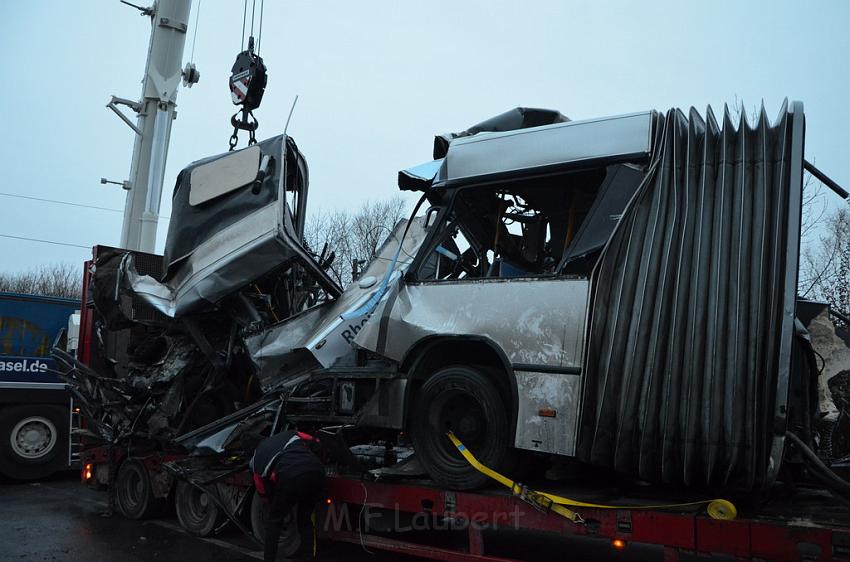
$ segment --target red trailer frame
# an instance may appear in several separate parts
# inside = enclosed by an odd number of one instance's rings
[[[327,521],[340,521],[345,504],[413,514],[423,512],[467,522],[510,522],[511,528],[549,533],[607,539],[615,549],[633,543],[663,547],[665,561],[676,562],[683,555],[721,556],[735,560],[815,561],[850,560],[850,528],[840,529],[801,520],[740,519],[730,520],[714,520],[701,511],[687,512],[635,509],[613,509],[581,508],[580,512],[587,524],[576,524],[554,513],[544,513],[506,492],[454,492],[422,485],[370,482],[343,477],[333,477],[328,480]],[[345,529],[325,528],[325,534],[330,539],[435,560],[473,562],[515,562],[486,552],[480,525],[467,524],[468,542],[462,550],[443,548]]]
[[[78,360],[84,364],[89,365],[91,357],[91,345],[93,330],[93,322],[92,311],[88,304],[90,295],[89,292],[91,281],[91,272],[92,260],[84,261],[83,272],[83,279],[81,303],[80,314],[80,322],[78,340],[78,352],[77,356]]]

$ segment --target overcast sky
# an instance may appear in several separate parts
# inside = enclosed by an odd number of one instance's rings
[[[457,131],[515,106],[554,107],[575,120],[652,109],[720,106],[739,97],[750,108],[763,100],[772,118],[785,97],[804,101],[807,115],[806,156],[846,187],[850,186],[848,75],[850,2],[691,2],[463,1],[459,0],[327,2],[312,0],[267,0],[265,8],[261,54],[269,70],[268,87],[258,116],[260,139],[281,133],[294,95],[300,96],[289,130],[311,165],[310,208],[354,207],[363,201],[395,195],[397,170],[429,159],[434,133]],[[124,193],[118,186],[101,186],[98,178],[127,179],[134,133],[104,106],[111,95],[138,99],[150,32],[149,20],[115,0],[58,1],[12,0],[0,6],[0,53],[4,86],[0,92],[1,192],[123,209]],[[198,30],[194,25],[198,1],[194,0],[184,61],[189,59],[193,34],[197,31],[194,59],[201,73],[201,83],[178,94],[178,118],[173,126],[161,213],[170,214],[170,193],[178,171],[193,160],[226,150],[233,110],[227,85],[231,66],[240,47],[243,2],[236,0],[201,0]],[[84,245],[119,243],[122,213],[70,207],[0,196],[0,234]],[[82,262],[91,253],[84,249],[0,238],[0,270],[16,270],[58,261]],[[162,249],[167,225],[160,224],[158,250]]]

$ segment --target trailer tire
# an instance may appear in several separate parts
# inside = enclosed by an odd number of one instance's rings
[[[295,508],[283,526],[281,532],[278,549],[278,557],[288,558],[292,556],[300,546],[300,537],[297,529]],[[251,527],[254,535],[260,542],[265,542],[265,534],[266,522],[268,514],[268,502],[255,492],[251,501],[250,512]]]
[[[162,510],[165,500],[161,498],[155,498],[153,494],[153,488],[150,476],[143,462],[137,459],[128,459],[120,466],[115,484],[115,492],[118,507],[125,517],[136,520],[150,518],[156,515]]]
[[[496,471],[504,470],[509,467],[512,454],[510,448],[508,412],[497,385],[482,369],[462,365],[452,365],[439,370],[426,380],[415,396],[410,422],[416,455],[432,479],[442,486],[457,490],[467,490],[481,487],[489,482],[489,477],[472,467],[460,454],[447,437],[447,433],[450,429],[470,450],[481,463]]]
[[[12,406],[0,409],[0,473],[13,479],[26,481],[44,478],[67,466],[68,461],[69,419],[69,411],[58,406],[33,404]]]
[[[210,536],[223,521],[225,517],[215,502],[209,498],[208,494],[197,487],[181,479],[177,484],[175,494],[175,509],[179,522],[184,529],[191,534],[202,537]]]

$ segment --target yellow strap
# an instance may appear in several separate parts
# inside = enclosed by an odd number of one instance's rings
[[[567,505],[575,507],[586,507],[608,509],[662,509],[706,505],[708,515],[714,519],[729,520],[735,519],[737,515],[736,507],[726,499],[715,499],[681,503],[652,505],[628,506],[618,506],[583,502],[548,493],[534,491],[521,484],[514,481],[480,463],[475,457],[452,432],[448,432],[448,437],[461,454],[475,469],[511,489],[512,493],[516,495],[538,507],[550,510],[560,514],[574,522],[584,521],[579,514],[561,506]]]

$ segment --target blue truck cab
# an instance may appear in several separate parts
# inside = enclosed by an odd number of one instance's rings
[[[0,292],[0,475],[19,480],[32,480],[45,477],[54,472],[71,466],[71,445],[70,430],[75,413],[70,393],[55,373],[55,366],[49,351],[58,343],[64,347],[69,321],[80,307],[80,300],[14,293]]]

